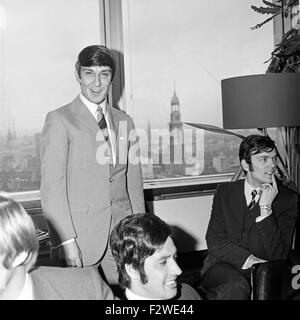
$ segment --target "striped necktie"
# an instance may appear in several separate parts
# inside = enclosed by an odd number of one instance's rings
[[[102,110],[101,106],[98,106],[97,111],[97,121],[100,128],[101,129],[106,140],[107,142],[108,138],[108,132],[106,120]]]
[[[102,106],[98,106],[96,113],[97,117],[97,119],[98,125],[101,120],[102,120],[103,116],[103,111],[101,107]]]
[[[250,204],[249,202],[248,209],[251,210],[252,210],[256,203],[255,198],[257,194],[257,190],[253,189],[251,193],[252,198]]]

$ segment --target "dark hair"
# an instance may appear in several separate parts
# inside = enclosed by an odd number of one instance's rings
[[[147,279],[144,268],[145,259],[153,254],[157,250],[162,247],[171,233],[171,228],[163,221],[159,217],[149,213],[139,214],[130,215],[121,220],[113,229],[110,236],[110,246],[118,268],[119,276],[119,282],[122,288],[130,288],[130,278],[126,271],[125,264],[132,265],[133,269],[137,270],[139,273],[143,284],[147,283]]]
[[[106,47],[101,45],[93,45],[85,48],[79,53],[77,62],[76,63],[76,68],[79,78],[80,76],[80,72],[81,66],[89,67],[94,66],[108,66],[111,68],[112,72],[112,80],[113,78],[116,70],[116,66],[115,59],[112,52]]]
[[[250,166],[251,167],[252,166],[251,157],[253,155],[264,152],[271,152],[275,147],[275,143],[269,136],[257,135],[249,135],[243,139],[240,145],[239,152],[239,157],[240,161],[245,160]]]

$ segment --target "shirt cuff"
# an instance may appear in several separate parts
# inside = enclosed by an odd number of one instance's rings
[[[67,240],[54,247],[52,247],[52,249],[56,249],[62,246],[75,241],[75,238],[73,238],[68,240]]]
[[[267,217],[271,215],[272,213],[272,211],[267,214],[268,215],[259,216],[256,218],[256,222],[259,222],[263,220]]]
[[[245,262],[241,269],[244,270],[249,269],[251,266],[252,265],[250,261],[251,259],[251,255],[250,255]]]

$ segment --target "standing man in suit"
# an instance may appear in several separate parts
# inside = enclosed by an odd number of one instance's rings
[[[124,292],[119,296],[129,300],[167,300],[171,299],[186,300],[201,300],[198,294],[193,288],[186,284],[181,284],[177,283],[177,278],[182,272],[176,261],[177,254],[177,250],[171,237],[171,230],[169,226],[157,216],[148,213],[142,214],[131,215],[121,220],[114,228],[111,234],[110,241],[112,252],[118,266],[119,278],[119,283]]]
[[[202,285],[206,292],[208,299],[249,299],[251,291],[250,278],[250,269],[253,264],[273,260],[286,258],[290,249],[298,211],[298,195],[289,189],[278,184],[275,178],[277,154],[274,141],[267,136],[255,135],[250,135],[241,142],[239,153],[240,162],[245,174],[245,179],[232,182],[219,186],[214,197],[211,216],[206,236],[209,254],[204,263],[202,271]]]
[[[109,286],[103,281],[96,269],[91,267],[83,268],[67,268],[45,267],[33,268],[38,254],[38,242],[36,236],[36,231],[32,219],[18,202],[0,195],[0,300],[87,300],[114,300],[115,298]]]
[[[43,211],[48,223],[52,245],[52,257],[65,260],[68,266],[78,267],[96,265],[100,264],[108,283],[113,284],[117,282],[117,270],[108,243],[111,228],[121,219],[129,214],[145,211],[144,202],[138,140],[132,120],[130,116],[108,104],[107,97],[116,68],[115,62],[112,52],[106,47],[99,45],[93,45],[85,48],[80,52],[76,64],[76,78],[81,88],[81,93],[69,104],[48,113],[42,133],[41,148],[41,198]]]

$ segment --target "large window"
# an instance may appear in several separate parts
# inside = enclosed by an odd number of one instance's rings
[[[144,180],[201,177],[217,174],[234,172],[239,165],[237,157],[238,138],[191,129],[185,122],[194,122],[222,126],[221,99],[221,79],[233,76],[266,72],[266,66],[263,62],[268,59],[273,47],[272,23],[259,30],[251,32],[250,27],[256,24],[260,17],[251,10],[251,4],[259,4],[261,0],[212,0],[208,1],[194,0],[0,0],[0,189],[12,192],[39,190],[40,183],[39,140],[46,113],[71,101],[79,90],[74,74],[74,65],[78,53],[83,47],[95,43],[105,43],[113,49],[117,40],[124,62],[124,73],[120,73],[124,86],[119,105],[132,115],[140,136]],[[102,19],[100,8],[108,10],[106,19]],[[111,32],[110,37],[102,35]]]
[[[39,141],[46,114],[50,110],[57,108],[71,101],[77,95],[79,88],[75,79],[74,66],[79,51],[85,46],[100,42],[99,0],[5,0],[0,0],[1,13],[0,18],[0,138],[0,190],[17,191],[38,190],[40,185]]]
[[[190,122],[206,124],[222,127],[221,88],[221,80],[230,77],[261,73],[265,73],[267,66],[264,62],[268,60],[273,49],[273,30],[271,22],[259,30],[253,31],[249,28],[258,23],[261,17],[252,10],[251,5],[259,5],[262,0],[214,0],[210,1],[194,0],[122,0],[125,73],[125,88],[122,102],[133,116],[136,124],[141,133],[142,166],[145,179],[153,179],[202,176],[234,172],[239,168],[238,154],[239,138],[195,129],[183,123]],[[239,132],[246,135],[252,131]]]

